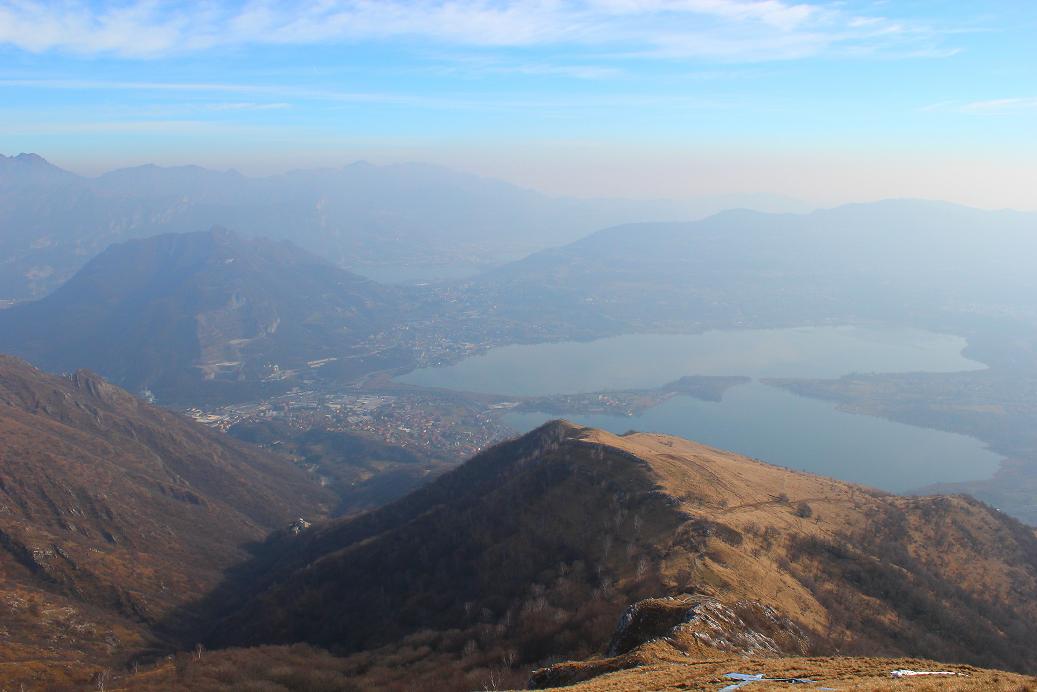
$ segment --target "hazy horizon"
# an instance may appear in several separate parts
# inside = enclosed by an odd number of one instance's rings
[[[1037,18],[1030,8],[1004,1],[968,8],[935,2],[796,2],[785,0],[674,0],[523,3],[464,0],[433,2],[228,3],[213,6],[161,5],[133,2],[0,3],[1,150],[36,152],[68,170],[86,174],[146,163],[231,168],[250,174],[339,165],[361,159],[379,163],[422,161],[489,176],[558,196],[664,198],[757,194],[791,197],[813,206],[896,197],[938,199],[986,208],[1034,209],[1037,88],[1032,40]]]
[[[876,189],[871,197],[852,194],[813,198],[759,189],[749,189],[738,191],[718,189],[712,192],[690,190],[686,195],[677,190],[672,194],[651,194],[651,190],[645,190],[643,194],[626,194],[619,188],[600,191],[560,190],[536,184],[535,180],[495,172],[492,166],[481,168],[403,157],[396,159],[359,158],[297,165],[258,167],[232,165],[205,165],[189,160],[164,163],[151,160],[131,161],[98,167],[66,165],[37,151],[19,151],[0,154],[13,157],[23,154],[38,155],[57,167],[85,178],[98,178],[108,173],[140,167],[155,166],[159,168],[195,167],[220,173],[235,172],[249,178],[264,178],[298,171],[338,170],[362,163],[381,167],[396,166],[436,166],[456,172],[505,183],[553,197],[589,200],[606,199],[633,201],[685,201],[708,200],[723,201],[730,197],[732,204],[731,209],[744,208],[777,213],[807,213],[813,210],[829,209],[847,205],[903,200],[946,203],[991,211],[1037,212],[1037,202],[1019,205],[987,204],[977,200],[934,196],[888,193]],[[779,211],[770,208],[775,205],[783,206]]]

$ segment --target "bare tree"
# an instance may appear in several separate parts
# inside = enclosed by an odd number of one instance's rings
[[[504,679],[505,677],[504,670],[499,667],[494,667],[489,670],[487,678],[484,684],[484,690],[491,691],[501,690],[504,686]]]
[[[638,581],[642,580],[646,574],[648,569],[649,564],[647,558],[641,557],[638,562],[637,567],[636,577]]]
[[[103,692],[105,690],[108,683],[111,679],[111,672],[110,668],[104,668],[94,674],[92,681],[96,689]]]

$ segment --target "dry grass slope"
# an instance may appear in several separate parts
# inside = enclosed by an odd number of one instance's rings
[[[747,659],[741,656],[698,661],[680,660],[660,661],[635,669],[605,675],[586,682],[562,688],[574,692],[670,692],[700,690],[713,692],[734,681],[724,678],[725,673],[738,672],[777,678],[803,678],[814,680],[818,685],[795,685],[761,682],[753,683],[745,689],[755,692],[782,690],[829,688],[873,692],[916,690],[1015,692],[1031,692],[1037,689],[1037,678],[994,670],[909,658],[831,657]],[[906,679],[890,678],[891,671],[900,669],[923,671],[951,671],[961,675]]]
[[[903,498],[817,476],[795,472],[672,437],[640,434],[620,436],[557,422],[488,451],[400,502],[358,518],[329,524],[271,549],[254,571],[268,576],[222,623],[214,643],[248,645],[308,641],[349,657],[363,687],[382,689],[468,689],[502,681],[521,682],[529,671],[569,659],[602,661],[619,616],[628,605],[646,598],[682,595],[710,601],[719,629],[671,635],[665,653],[695,659],[742,653],[749,644],[770,655],[854,655],[915,656],[1021,671],[1037,670],[1037,542],[1031,530],[966,497]],[[650,666],[660,647],[656,638],[605,665],[605,669]]]
[[[64,681],[78,662],[109,666],[136,652],[161,645],[156,628],[161,623],[165,635],[186,623],[184,606],[219,583],[224,569],[247,556],[245,547],[300,515],[317,515],[334,500],[293,465],[146,403],[84,371],[69,377],[48,376],[16,358],[0,356],[0,680]]]
[[[464,690],[570,686],[575,689],[718,689],[726,671],[806,676],[840,689],[940,688],[1025,690],[1033,679],[979,668],[1037,671],[1037,539],[1032,530],[966,497],[904,498],[784,469],[672,437],[638,434],[620,436],[556,421],[488,451],[392,505],[356,517],[329,521],[298,534],[276,533],[212,593],[204,607],[219,619],[206,644],[241,647],[165,659],[132,673],[120,669],[105,680],[108,689]],[[4,585],[16,616],[3,650],[8,662],[50,660],[41,681],[89,683],[111,628],[118,648],[147,638],[146,617],[125,612],[92,585],[118,584],[128,595],[176,612],[175,598],[132,578],[130,555],[159,562],[149,573],[184,580],[220,572],[215,557],[235,540],[199,519],[217,516],[246,536],[261,536],[265,523],[248,503],[224,511],[219,478],[240,483],[234,443],[188,459],[177,458],[174,447],[208,432],[177,431],[161,453],[127,456],[121,475],[102,462],[122,458],[122,443],[85,461],[59,454],[57,463],[34,458],[32,469],[90,468],[92,483],[83,488],[67,479],[28,506],[44,535],[5,544]],[[84,431],[100,424],[109,438],[152,450],[162,434],[106,409],[126,395],[90,379],[54,380],[31,396],[12,385],[1,391],[14,421],[73,427],[84,444],[101,444]],[[169,504],[168,526],[195,527],[182,542],[143,542],[134,531],[154,530],[155,517],[140,511],[134,527],[117,521],[136,505],[86,517],[73,513],[62,487],[100,503],[91,492],[104,483],[113,492]],[[105,551],[107,569],[66,570],[63,555],[32,552],[45,539],[79,562],[79,552]],[[890,682],[890,669],[950,667],[969,675],[934,681]],[[164,480],[178,495],[135,486],[173,464],[180,478],[204,468],[215,474]],[[196,564],[171,562],[206,544]],[[99,629],[63,625],[95,615]],[[30,497],[11,480],[1,491],[14,497]],[[3,526],[37,528],[23,515]],[[1,431],[17,443],[18,429],[9,423]],[[81,637],[74,643],[55,638],[58,630]],[[28,456],[40,450],[8,445]],[[26,635],[41,623],[51,623],[37,635]]]

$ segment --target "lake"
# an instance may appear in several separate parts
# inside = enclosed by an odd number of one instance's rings
[[[688,375],[740,375],[755,378],[780,377],[833,378],[852,373],[947,372],[981,369],[986,366],[961,355],[966,342],[960,337],[905,328],[810,327],[789,329],[713,331],[695,335],[627,335],[588,342],[571,342],[500,347],[448,367],[420,369],[397,379],[410,384],[504,395],[530,396],[658,387]],[[729,389],[721,402],[705,402],[686,396],[677,396],[635,417],[574,414],[566,417],[581,424],[622,432],[632,429],[672,434],[774,463],[895,491],[904,491],[927,484],[989,478],[1002,460],[974,438],[839,411],[830,402],[809,399],[755,381]],[[526,431],[555,416],[536,413],[511,413],[504,420],[517,430]]]

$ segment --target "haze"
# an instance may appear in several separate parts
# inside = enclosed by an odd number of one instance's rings
[[[975,5],[934,2],[797,2],[786,0],[511,2],[390,2],[163,4],[144,2],[4,3],[0,8],[0,124],[3,151],[39,152],[61,166],[89,175],[139,163],[189,164],[261,174],[367,160],[377,163],[424,161],[496,177],[556,195],[670,198],[761,193],[791,197],[816,207],[890,197],[924,197],[992,208],[1032,209],[1037,139],[1034,14],[1028,4],[1004,0]]]

